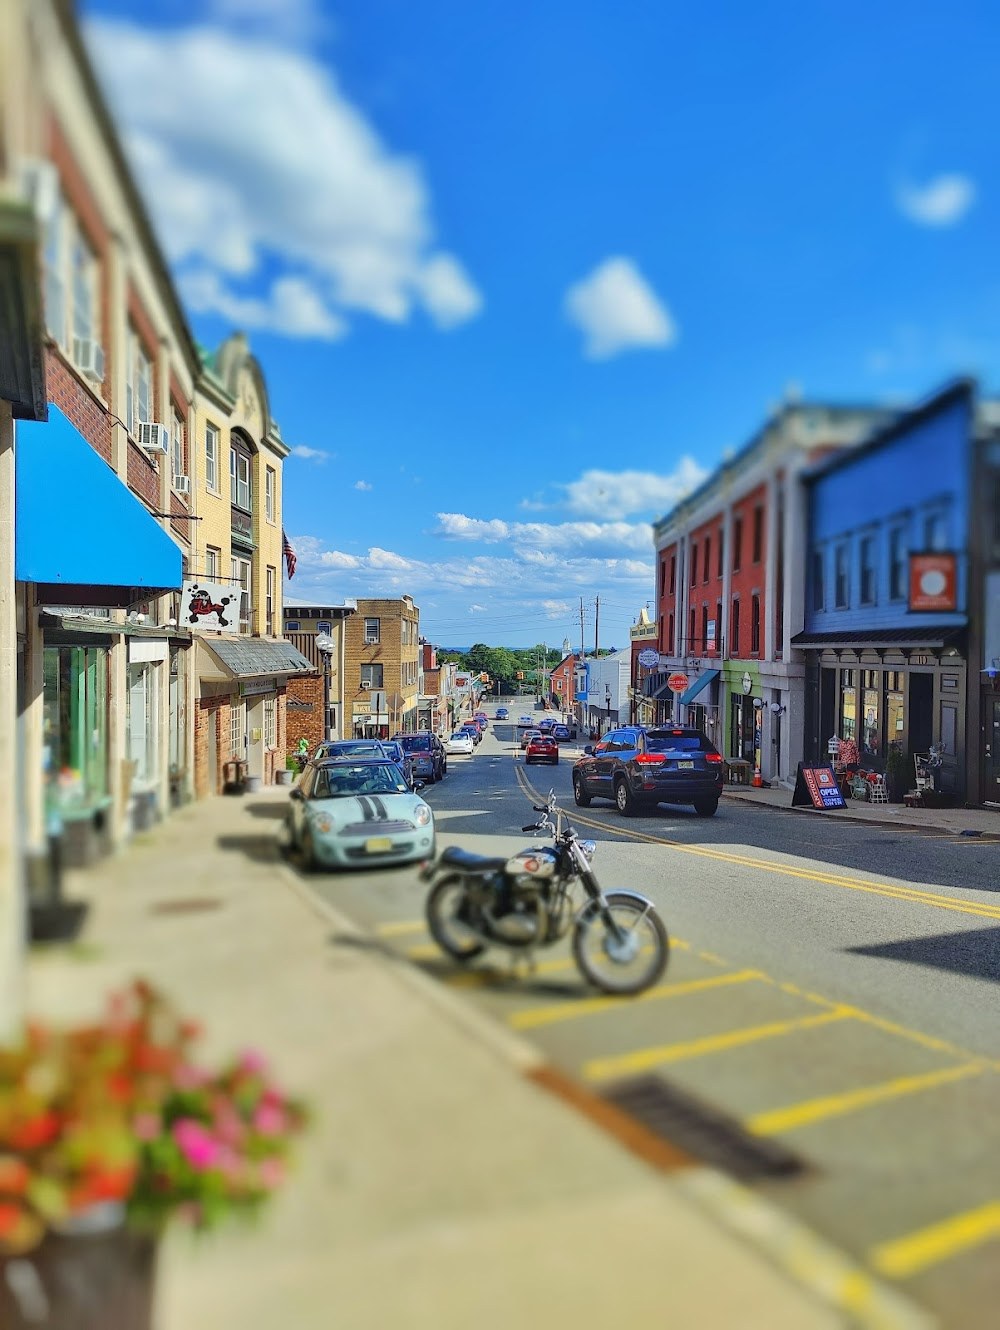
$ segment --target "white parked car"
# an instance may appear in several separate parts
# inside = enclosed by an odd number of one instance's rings
[[[445,750],[448,755],[472,755],[476,746],[471,733],[459,731],[452,734],[445,743]]]

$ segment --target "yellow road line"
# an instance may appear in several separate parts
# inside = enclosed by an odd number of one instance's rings
[[[448,959],[445,953],[434,943],[428,943],[408,948],[406,952],[407,959],[418,960],[438,959],[443,960]]]
[[[394,921],[377,925],[375,931],[378,936],[385,937],[397,936],[410,933],[426,931],[426,923],[422,920],[413,920],[411,921]]]
[[[922,1074],[896,1078],[882,1083],[804,1101],[758,1114],[748,1120],[746,1126],[752,1133],[763,1136],[776,1135],[834,1117],[844,1115],[871,1106],[941,1086],[982,1073],[986,1069],[983,1063],[968,1063],[955,1067],[949,1067]]]
[[[516,1029],[523,1030],[574,1019],[613,1009],[620,1010],[635,1003],[684,996],[730,985],[761,979],[762,975],[755,969],[724,975],[657,986],[632,998],[612,997],[598,997],[519,1011],[509,1017],[509,1024]]]
[[[798,869],[778,862],[745,856],[694,845],[624,827],[598,821],[574,810],[573,819],[591,828],[637,841],[667,847],[683,853],[795,878],[848,888],[908,902],[985,918],[1000,919],[1000,906],[964,900],[914,888],[874,882],[811,870]],[[536,798],[540,798],[528,782],[528,791]]]
[[[908,1278],[933,1265],[1000,1236],[1000,1202],[991,1202],[972,1210],[967,1211],[875,1247],[869,1253],[870,1264],[883,1275],[898,1279]]]
[[[725,1051],[763,1040],[815,1028],[848,1018],[850,1013],[845,1009],[838,1009],[821,1014],[728,1031],[721,1034],[673,1044],[636,1050],[627,1054],[587,1061],[583,1067],[583,1076],[589,1080],[602,1080],[647,1070],[653,1067]]]

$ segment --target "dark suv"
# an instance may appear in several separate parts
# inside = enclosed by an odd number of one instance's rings
[[[447,760],[443,746],[438,736],[427,732],[414,734],[398,734],[392,737],[399,743],[410,760],[414,778],[431,782],[441,779],[447,773]]]
[[[595,746],[587,746],[582,757],[574,765],[572,777],[575,803],[586,808],[594,797],[612,799],[622,816],[629,816],[660,803],[692,804],[700,817],[714,816],[723,787],[723,759],[707,736],[697,729],[677,727],[627,727],[611,731]]]

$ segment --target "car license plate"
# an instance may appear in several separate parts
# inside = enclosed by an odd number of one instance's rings
[[[678,760],[677,765],[678,769],[694,769],[695,764],[693,760]]]
[[[371,853],[385,852],[392,848],[392,842],[390,837],[383,837],[381,838],[370,838],[365,843],[365,848],[366,852]]]

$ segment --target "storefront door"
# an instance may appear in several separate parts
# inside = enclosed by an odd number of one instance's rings
[[[991,698],[986,701],[984,708],[985,733],[984,752],[984,798],[987,802],[1000,803],[1000,698]]]

